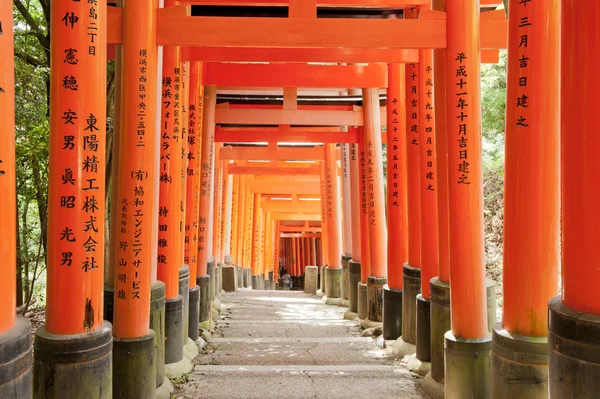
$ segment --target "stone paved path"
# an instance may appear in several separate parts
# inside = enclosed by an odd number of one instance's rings
[[[344,320],[343,315],[347,308],[334,307],[323,304],[320,299],[297,291],[241,291],[221,298],[222,306],[221,317],[211,340],[195,361],[195,366],[188,382],[180,386],[175,393],[177,398],[261,399],[274,398],[297,399],[314,398],[367,398],[371,399],[386,398],[420,399],[428,397],[421,388],[421,379],[413,375],[392,356],[389,350],[378,347],[372,338],[360,336],[360,329],[357,322]]]

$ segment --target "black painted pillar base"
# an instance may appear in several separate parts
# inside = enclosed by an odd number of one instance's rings
[[[407,343],[415,345],[416,343],[416,297],[421,293],[420,282],[421,270],[405,263],[403,269],[403,280],[402,325],[402,340]]]
[[[203,276],[199,276],[195,279],[199,288],[199,327],[206,330],[210,330],[211,318],[211,303],[209,295],[210,295],[210,276],[207,275]]]
[[[165,284],[161,281],[158,280],[152,284],[151,289],[150,318],[150,328],[155,334],[155,350],[154,355],[156,374],[156,380],[157,388],[161,386],[165,378],[164,362],[165,356],[165,305],[166,301],[165,292]]]
[[[183,359],[184,333],[183,297],[179,296],[171,299],[167,299],[165,307],[165,364],[177,363]]]
[[[260,285],[262,278],[262,276],[258,275],[252,275],[252,289],[255,290],[261,290]]]
[[[358,313],[358,284],[361,280],[361,266],[360,262],[355,262],[354,260],[350,260],[348,266],[348,271],[349,285],[348,289],[349,293],[349,311],[354,313]]]
[[[383,319],[383,288],[386,283],[387,285],[387,279],[379,277],[369,276],[367,279],[367,298],[368,316],[368,320],[372,322],[376,322],[380,323]]]
[[[28,399],[32,398],[32,383],[33,379],[32,368],[32,348],[31,325],[28,319],[18,315],[16,321],[12,329],[0,334],[0,398]]]
[[[549,390],[551,398],[565,398],[590,399],[598,397],[598,385],[600,381],[600,316],[577,312],[565,306],[561,301],[562,297],[558,296],[550,300],[548,307],[549,313],[548,345],[549,357]]]
[[[446,332],[450,330],[451,326],[450,307],[450,285],[439,280],[436,276],[430,281],[431,295],[431,322],[430,326],[431,332],[431,376],[434,381],[441,383],[444,381],[444,336]]]
[[[156,382],[156,364],[154,343],[156,338],[153,330],[150,330],[148,334],[142,337],[126,339],[115,338],[113,351],[114,357],[114,379],[112,389],[112,397],[117,398],[127,398],[136,399],[153,398],[156,393],[156,386],[162,384],[162,381]],[[71,396],[74,397],[91,398],[90,396]]]
[[[194,342],[198,341],[199,337],[199,317],[200,295],[200,288],[196,285],[194,288],[189,290],[189,308],[188,337]]]
[[[404,291],[390,288],[386,285],[383,292],[383,336],[384,340],[396,340],[402,335],[402,308],[403,292]]]
[[[179,271],[179,281],[178,290],[179,294],[183,299],[183,330],[184,334],[183,343],[185,345],[187,341],[187,336],[189,328],[189,289],[190,285],[189,278],[189,265],[183,265]]]
[[[207,263],[207,273],[210,277],[209,292],[209,299],[211,302],[215,300],[216,292],[216,268],[214,258],[211,258]]]
[[[114,287],[112,287],[106,283],[104,285],[104,293],[103,316],[105,320],[112,324],[113,323],[114,305]]]
[[[417,331],[416,350],[416,358],[423,362],[431,362],[431,347],[430,324],[430,301],[419,294],[416,299],[416,309],[417,313],[416,318]]]
[[[112,397],[113,381],[113,348],[112,325],[105,320],[103,325],[95,331],[88,333],[72,335],[57,335],[47,332],[45,326],[38,328],[35,334],[34,348],[33,393],[33,398],[61,398],[93,398],[108,399]],[[150,388],[153,393],[157,390],[154,382],[156,369],[152,368],[151,372],[152,384]],[[151,357],[155,349],[152,340],[151,351]],[[115,368],[117,372],[122,370]]]

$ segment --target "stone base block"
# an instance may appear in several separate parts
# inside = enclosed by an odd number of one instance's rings
[[[193,341],[188,337],[186,342],[184,346],[184,357],[188,359],[191,363],[195,359],[199,352],[197,342]]]
[[[165,365],[179,362],[183,357],[184,334],[183,315],[183,299],[180,295],[172,299],[167,299],[165,306]]]
[[[402,337],[398,338],[393,346],[393,350],[392,351],[394,356],[398,359],[403,359],[405,356],[415,354],[416,352],[416,345],[409,343],[405,342]]]
[[[189,290],[189,305],[188,328],[188,337],[194,342],[198,340],[199,334],[199,316],[200,294],[200,290],[198,286],[195,286],[193,289]]]
[[[423,388],[426,393],[433,399],[444,399],[444,384],[437,381],[433,378],[431,372],[424,377],[423,383]]]
[[[244,288],[244,270],[242,267],[238,266],[236,266],[237,270],[238,282],[238,289]]]
[[[259,275],[252,275],[251,277],[252,285],[252,289],[255,290],[260,290],[260,283],[261,279]]]
[[[216,266],[216,274],[217,278],[216,285],[216,294],[220,296],[223,290],[223,273],[222,275],[224,264],[219,262]]]
[[[502,328],[501,323],[496,323],[494,327],[492,349],[492,398],[499,398],[548,399],[548,352],[547,337],[528,337],[512,335]]]
[[[327,305],[336,306],[340,306],[343,300],[342,298],[326,298],[325,304],[326,303]]]
[[[252,276],[251,269],[249,268],[244,268],[244,287],[247,288],[251,288],[252,284]]]
[[[349,300],[349,284],[348,267],[351,256],[344,254],[343,254],[341,259],[342,269],[342,274],[341,293],[343,299]]]
[[[426,299],[420,294],[417,297],[417,330],[416,353],[416,357],[419,361],[430,363],[431,359],[431,347],[430,324],[430,301]]]
[[[163,381],[163,382],[159,388],[157,388],[156,393],[155,399],[171,399],[173,393],[174,393],[175,389],[173,385],[168,378],[165,377]]]
[[[358,312],[358,284],[361,280],[361,266],[360,262],[356,262],[350,259],[348,266],[348,271],[349,285],[348,289],[349,303],[349,311],[356,313]]]
[[[318,274],[318,266],[307,266],[305,270],[305,281],[304,292],[308,294],[316,294],[317,290]]]
[[[31,325],[28,319],[21,316],[17,316],[16,322],[13,328],[4,333],[0,334],[0,398],[31,399],[32,397],[33,376],[32,371],[32,346]]]
[[[404,263],[403,272],[403,296],[402,307],[402,337],[405,342],[413,344],[416,344],[416,332],[417,328],[416,323],[416,297],[421,293],[421,285],[420,280],[421,270]]]
[[[229,255],[224,255],[224,264],[227,265],[232,265],[233,261],[233,259],[232,255],[228,254]]]
[[[209,300],[212,302],[215,298],[217,292],[216,285],[216,279],[217,281],[216,272],[216,268],[214,258],[211,258],[207,263],[207,276],[208,274],[210,278],[209,291]]]
[[[372,321],[379,322],[381,323],[383,319],[383,286],[387,283],[387,279],[373,276],[369,276],[367,279],[367,297],[368,319]]]
[[[223,283],[223,288],[225,292],[234,292],[238,290],[238,284],[237,267],[230,265],[226,265],[222,267]]]
[[[383,323],[381,322],[371,320],[367,318],[368,319],[361,320],[361,327],[365,329],[377,328],[381,328],[383,327]]]
[[[577,312],[565,306],[559,296],[549,300],[549,322],[548,337],[549,359],[549,390],[551,398],[566,398],[589,399],[598,397],[598,385],[600,381],[600,316]]]
[[[340,302],[339,306],[344,307],[349,307],[349,300],[344,299]]]
[[[417,358],[417,353],[409,356],[407,364],[407,368],[412,372],[418,375],[423,377],[430,373],[431,369],[431,363],[429,362],[423,361]]]
[[[445,335],[445,398],[450,399],[477,398],[491,398],[491,370],[492,342],[491,335],[480,339],[463,339],[455,337],[449,330]]]
[[[35,331],[34,352],[33,385],[33,398],[98,398],[107,399],[112,397],[113,382],[113,348],[112,325],[105,320],[103,325],[94,332],[74,335],[57,335],[49,333],[44,325]],[[153,394],[156,388],[155,381],[156,375],[153,365],[148,372],[152,384],[149,388]],[[153,359],[154,347],[154,332],[151,333],[152,340],[149,344],[149,355]],[[115,375],[121,370],[115,361]],[[21,360],[28,362],[30,358]]]
[[[354,320],[358,317],[358,313],[357,313],[349,310],[344,313],[344,319],[347,320]]]
[[[193,368],[193,364],[186,357],[182,357],[180,361],[173,363],[165,364],[165,373],[168,378],[172,380],[181,378],[182,376],[191,372]]]
[[[162,281],[157,281],[152,284],[151,289],[150,318],[150,329],[154,331],[155,335],[154,345],[155,349],[154,356],[155,364],[157,389],[165,378],[164,370],[165,348],[165,306],[166,302],[165,291],[165,285]]]
[[[157,393],[157,387],[156,376],[155,341],[155,332],[151,329],[149,334],[143,337],[137,338],[115,338],[113,351],[114,361],[114,368],[113,370],[114,380],[112,388],[112,397],[117,398],[133,398],[138,399],[151,398]],[[68,396],[64,395],[63,397],[78,397],[88,398],[88,396]]]
[[[431,332],[431,364],[432,362],[431,378],[437,382],[442,383],[444,379],[444,336],[446,332],[450,330],[451,326],[450,309],[450,285],[441,281],[436,277],[430,281],[431,293],[431,322],[430,326]]]
[[[326,275],[326,285],[325,294],[328,298],[333,299],[341,298],[342,296],[341,288],[342,282],[342,268],[327,268],[325,273]]]
[[[386,284],[383,291],[383,336],[385,340],[396,340],[402,335],[402,306],[403,292],[404,291],[390,288]]]
[[[358,318],[362,320],[368,318],[367,291],[367,284],[359,282],[357,286],[358,287],[357,291],[358,295],[357,294],[358,302]]]

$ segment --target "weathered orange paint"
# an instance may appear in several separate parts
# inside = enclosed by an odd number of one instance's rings
[[[371,275],[371,265],[369,233],[368,220],[368,209],[367,186],[367,171],[365,147],[364,143],[362,140],[359,144],[359,158],[360,180],[360,201],[361,205],[360,214],[360,229],[361,235],[360,239],[361,243],[361,282],[366,284],[368,275]]]
[[[239,265],[238,250],[238,225],[240,216],[240,212],[242,208],[240,201],[240,175],[233,175],[232,202],[231,229],[231,244],[230,251],[232,258],[233,264]]]
[[[212,221],[210,212],[212,196],[214,161],[214,130],[215,124],[214,120],[216,101],[216,87],[212,86],[205,86],[204,90],[203,111],[202,137],[201,160],[201,180],[199,210],[198,258],[197,275],[200,277],[207,275],[207,265],[210,253],[213,251],[209,246],[209,225]]]
[[[406,136],[406,124],[403,120],[406,116],[406,95],[405,66],[401,64],[388,64],[387,112],[387,171],[386,175],[387,181],[387,204],[388,258],[388,284],[390,288],[401,290],[403,286],[403,265],[407,261],[408,247],[407,183]]]
[[[180,217],[182,182],[180,177],[182,165],[181,153],[183,148],[182,143],[182,81],[180,52],[179,47],[166,46],[163,51],[162,107],[161,111],[160,140],[160,162],[159,166],[160,180],[160,190],[158,224],[158,280],[164,282],[167,300],[178,296],[179,270],[182,266],[179,259],[182,248]],[[172,6],[179,2],[167,0],[166,5]]]
[[[341,268],[341,259],[342,253],[341,238],[341,218],[340,189],[336,171],[337,171],[337,164],[335,152],[336,149],[335,144],[325,144],[325,175],[326,179],[325,192],[326,218],[329,268]]]
[[[361,207],[360,202],[360,171],[359,158],[358,143],[350,145],[350,189],[351,193],[350,197],[351,203],[352,252],[352,260],[356,262],[361,262],[361,239],[360,216],[360,211]]]
[[[386,223],[383,168],[381,134],[381,122],[379,108],[379,96],[377,88],[363,89],[363,109],[365,120],[364,132],[363,137],[366,151],[367,179],[367,194],[369,237],[371,268],[371,276],[387,278],[387,232]]]
[[[2,199],[2,205],[0,209],[0,220],[2,224],[0,231],[0,256],[2,260],[1,275],[11,277],[0,279],[0,334],[10,330],[14,325],[16,318],[16,294],[17,290],[15,277],[17,256],[16,252],[17,212],[16,197],[15,118],[14,45],[14,36],[12,24],[13,16],[13,9],[12,2],[3,2],[0,6],[0,21],[4,21],[3,35],[0,35],[0,94],[0,108],[4,114],[0,120],[0,195]]]
[[[222,197],[222,190],[223,186],[222,175],[223,169],[220,154],[220,149],[224,145],[221,143],[215,144],[214,161],[214,184],[213,188],[214,190],[212,199],[213,203],[212,207],[213,211],[212,218],[212,235],[210,235],[210,241],[212,245],[212,254],[215,258],[215,262],[219,263],[222,262],[221,257],[221,235]]]
[[[220,214],[220,224],[219,228],[220,232],[220,243],[219,260],[224,263],[224,258],[226,254],[229,254],[229,250],[226,246],[227,224],[227,220],[230,215],[228,217],[227,201],[229,185],[228,162],[221,162],[221,197],[219,198],[221,211]]]
[[[88,5],[63,2],[52,2],[52,8],[51,67],[51,89],[48,207],[48,230],[47,235],[48,249],[46,327],[49,333],[65,335],[89,332],[101,327],[103,320],[104,228],[105,192],[105,141],[106,99],[104,83],[106,76],[106,32],[104,25],[107,16],[106,5],[95,8],[96,19],[88,18],[91,9]],[[98,27],[95,45],[96,55],[89,54],[88,25],[91,21]],[[67,20],[62,21],[66,14],[79,16],[79,22]],[[6,17],[5,25],[12,25],[12,17]],[[15,280],[14,274],[4,278]],[[12,201],[14,194],[5,200]],[[130,176],[127,181],[130,185],[132,180]],[[64,49],[75,49],[72,53]],[[9,307],[10,302],[2,304]]]
[[[254,194],[254,205],[252,223],[252,229],[253,233],[252,240],[252,275],[258,275],[260,271],[260,250],[261,222],[261,212],[262,214],[260,203],[261,199],[260,194]]]
[[[326,180],[325,161],[319,162],[320,170],[320,178],[321,210],[321,224],[323,235],[322,239],[323,243],[322,257],[323,261],[323,266],[327,266],[329,262],[327,246],[328,232],[327,224],[326,187]]]
[[[152,266],[156,261],[156,253],[151,249],[157,245],[155,213],[158,199],[152,194],[156,191],[159,174],[156,158],[159,153],[156,118],[158,110],[156,106],[157,100],[157,47],[155,38],[157,2],[153,0],[145,0],[134,3],[128,2],[123,9],[123,21],[127,28],[123,32],[123,45],[121,114],[120,123],[121,140],[119,154],[120,164],[118,178],[118,203],[127,207],[127,212],[121,212],[125,217],[119,217],[120,227],[117,237],[112,238],[127,244],[117,250],[116,263],[115,293],[113,323],[113,335],[122,338],[134,338],[146,335],[149,330]],[[142,76],[146,78],[145,93],[145,116],[138,116],[140,97],[139,82]],[[140,123],[145,125],[145,135],[136,134]],[[145,70],[141,69],[140,48],[144,53]],[[102,220],[103,213],[99,213],[98,220]],[[61,14],[52,13],[59,19]]]
[[[480,55],[479,2],[465,2],[461,0],[446,0],[448,45],[447,52],[447,91],[448,105],[447,124],[449,135],[452,139],[448,141],[449,176],[450,238],[451,257],[450,262],[450,285],[460,289],[451,289],[451,328],[454,335],[461,338],[481,338],[488,335],[483,232],[483,196],[481,140]],[[465,101],[463,109],[461,101]]]
[[[435,84],[434,99],[434,107],[436,111],[435,118],[435,144],[437,175],[438,213],[439,252],[438,271],[438,277],[442,282],[449,283],[450,271],[449,225],[448,192],[448,161],[447,157],[448,143],[447,115],[446,80],[446,49],[433,50],[434,64],[434,78]],[[445,7],[445,0],[432,0],[432,9],[440,11],[444,11]]]
[[[190,287],[193,288],[196,284],[197,269],[198,267],[197,257],[199,218],[200,185],[201,165],[201,147],[202,129],[203,99],[204,92],[202,83],[201,66],[199,63],[191,63],[190,68],[190,83],[188,115],[187,144],[188,148],[186,154],[188,162],[187,170],[186,199],[186,219],[184,257],[184,263],[189,265],[190,279]]]
[[[419,120],[420,176],[421,244],[421,294],[426,299],[430,299],[430,280],[438,275],[439,252],[438,235],[437,177],[435,145],[435,118],[433,56],[432,50],[420,50],[420,61],[418,66],[419,82]]]
[[[581,2],[563,0],[562,5],[561,118],[561,173],[562,267],[563,303],[570,308],[578,311],[600,316],[600,300],[598,294],[598,283],[600,276],[596,255],[593,250],[595,246],[592,242],[597,234],[596,226],[600,216],[596,202],[598,189],[596,178],[600,165],[596,116],[597,94],[600,87],[600,78],[595,68],[589,66],[598,64],[600,41],[598,36],[597,21],[600,16],[600,4],[593,2],[582,7]]]

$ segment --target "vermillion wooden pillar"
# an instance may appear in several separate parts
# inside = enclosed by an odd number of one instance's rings
[[[270,285],[269,272],[272,272],[272,266],[273,264],[272,259],[273,253],[272,249],[273,237],[273,229],[271,216],[271,212],[265,212],[266,216],[265,220],[264,233],[264,249],[263,264],[265,285],[265,289],[271,289]]]
[[[383,296],[384,306],[383,320],[384,326],[383,331],[384,339],[394,340],[402,336],[402,324],[403,266],[407,260],[408,242],[407,185],[406,136],[406,124],[403,120],[406,114],[405,69],[404,64],[388,64],[387,112],[387,171],[386,175],[387,183],[387,223],[388,243],[387,248],[388,262],[387,266],[388,276],[388,288],[384,290]]]
[[[238,226],[240,215],[241,208],[240,199],[240,175],[232,175],[232,209],[230,241],[230,250],[232,257],[233,263],[239,266],[241,265],[238,256]]]
[[[245,186],[246,176],[240,174],[239,197],[239,211],[238,224],[237,235],[238,239],[237,248],[237,261],[239,265],[245,268],[248,267],[243,256],[244,244],[244,235],[246,228],[245,229],[247,218],[246,209],[247,209],[246,184]]]
[[[350,191],[351,213],[352,245],[351,251],[352,255],[348,268],[350,289],[349,290],[349,312],[358,313],[358,285],[361,280],[361,229],[360,225],[361,221],[360,188],[360,173],[358,144],[354,143],[350,145],[349,164],[350,162]],[[315,237],[315,251],[318,252],[317,240]]]
[[[444,335],[450,328],[450,307],[449,300],[450,296],[449,275],[450,252],[448,231],[449,227],[448,220],[448,161],[447,157],[449,134],[447,129],[446,64],[446,49],[433,49],[434,78],[435,86],[433,107],[435,111],[435,125],[434,129],[435,135],[436,176],[438,211],[438,267],[437,276],[429,281],[431,294],[431,378],[437,383],[443,383],[444,375]],[[445,0],[432,0],[432,9],[439,11],[445,11]],[[428,385],[423,385],[426,390]]]
[[[199,209],[198,261],[198,265],[197,274],[199,278],[208,274],[207,267],[212,250],[210,246],[209,239],[211,231],[210,226],[212,222],[211,209],[213,185],[214,163],[214,134],[215,120],[216,90],[216,86],[206,86],[204,90],[204,99],[203,104],[204,108],[203,115],[201,155],[201,183]]]
[[[387,282],[387,234],[383,180],[384,180],[382,153],[381,124],[379,94],[379,89],[375,88],[363,89],[364,135],[364,139],[366,154],[366,165],[368,218],[371,270],[367,280],[368,320],[376,322],[382,322],[383,300],[383,287]]]
[[[600,378],[600,367],[597,360],[598,342],[594,337],[598,337],[600,330],[600,299],[598,295],[598,283],[600,279],[598,260],[593,250],[598,231],[597,227],[600,214],[594,200],[598,191],[597,179],[600,163],[596,122],[597,94],[600,89],[600,80],[596,66],[600,57],[600,38],[597,24],[600,19],[600,4],[562,0],[561,40],[561,180],[562,266],[562,298],[556,297],[551,300],[549,306],[549,331],[548,335],[550,396],[591,398],[596,395],[598,382]],[[522,94],[534,96],[542,78],[533,74],[536,65],[542,65],[545,55],[533,40],[544,32],[540,29],[546,19],[534,20],[540,14],[535,13],[528,17],[530,36],[528,36],[529,53],[523,53],[528,66],[521,69],[522,76],[527,77],[527,90]],[[533,110],[520,107],[519,112],[525,111],[523,124],[529,125],[526,130],[538,129],[538,123]]]
[[[325,158],[325,182],[326,220],[328,249],[328,266],[325,279],[326,285],[325,289],[328,302],[340,300],[342,294],[341,290],[342,280],[341,255],[342,255],[342,237],[340,194],[340,189],[337,174],[336,148],[335,144],[324,144]]]
[[[254,197],[254,202],[252,224],[252,233],[251,256],[252,278],[252,285],[253,289],[260,289],[259,275],[260,259],[260,246],[261,224],[261,195],[255,192]]]
[[[0,397],[23,399],[32,397],[31,346],[31,324],[26,318],[16,315],[16,300],[17,292],[16,277],[16,264],[17,204],[15,142],[15,103],[14,58],[13,10],[11,2],[4,2],[0,6],[0,22],[3,26],[3,32],[0,36],[0,108],[3,114],[0,120],[0,193],[3,202],[0,208],[0,220],[2,224],[0,231],[0,253],[2,260],[0,271],[4,277],[0,283],[0,346],[5,354],[0,360],[0,369],[4,370],[2,382],[0,386]],[[14,366],[16,359],[25,359],[19,366]]]
[[[479,1],[467,2],[456,0],[447,0],[447,93],[448,103],[447,126],[450,140],[448,140],[450,233],[451,332],[446,333],[445,368],[446,375],[445,394],[451,397],[487,397],[490,393],[490,365],[491,340],[488,331],[483,232],[483,202],[481,136],[480,59],[480,20]],[[487,377],[476,379],[474,375],[483,375]]]
[[[326,184],[325,161],[319,162],[320,182],[320,188],[321,218],[322,242],[322,249],[321,253],[322,265],[320,269],[320,289],[322,294],[325,294],[326,280],[326,275],[325,271],[327,267],[328,263],[327,238],[327,223],[326,190]]]
[[[430,282],[438,273],[438,258],[439,254],[438,237],[437,174],[435,153],[434,130],[435,124],[434,91],[433,55],[432,50],[419,50],[420,58],[418,68],[419,81],[418,85],[419,103],[420,181],[420,195],[421,267],[421,294],[417,296],[416,308],[417,312],[417,331],[416,354],[418,360],[431,362],[430,316],[431,306],[431,295]]]
[[[275,221],[275,241],[274,246],[275,244],[274,267],[274,281],[276,284],[279,280],[279,266],[281,253],[282,249],[282,245],[280,235],[280,221]]]
[[[362,138],[359,142],[359,149],[360,189],[360,235],[361,249],[360,253],[361,257],[361,280],[358,286],[358,315],[359,319],[366,319],[368,315],[367,300],[367,279],[371,272],[371,264],[369,234],[368,207],[367,184],[367,169],[365,144]]]
[[[252,276],[253,264],[252,255],[252,251],[254,228],[254,196],[246,185],[246,199],[247,207],[245,212],[246,218],[244,237],[244,263],[250,270],[249,272]]]
[[[0,231],[0,253],[3,259],[2,272],[4,276],[16,276],[16,248],[17,216],[16,193],[15,122],[14,41],[12,7],[10,2],[0,5],[0,20],[3,24],[4,28],[3,34],[0,38],[0,107],[3,111],[3,116],[0,120],[0,190],[3,200],[3,205],[0,209],[0,220],[2,224]],[[0,335],[15,327],[16,317],[16,305],[17,287],[15,278],[3,278],[0,282]]]
[[[76,391],[71,384],[71,378],[76,372],[76,363],[81,362],[94,371],[83,372],[85,376],[110,390],[111,340],[110,322],[103,322],[104,241],[106,100],[105,88],[106,72],[106,5],[90,9],[90,5],[62,1],[51,3],[52,18],[50,95],[51,101],[50,120],[47,257],[46,323],[36,333],[34,371],[36,395],[47,397],[73,396]],[[66,353],[60,343],[64,336],[73,336],[72,357],[59,371],[55,360]],[[82,353],[86,345],[94,340],[98,342],[98,358],[89,361]],[[12,39],[12,17],[4,16],[3,24]],[[88,385],[80,391],[83,395],[92,393],[94,388]],[[4,89],[9,91],[0,94],[5,99],[14,91],[12,87]],[[14,194],[5,199],[10,207]],[[5,324],[14,323],[14,318],[8,318]],[[13,167],[5,165],[3,160],[0,169]],[[13,114],[12,108],[2,119]],[[44,350],[52,355],[42,357]],[[5,278],[14,280],[15,273]],[[12,311],[10,303],[2,303]],[[149,282],[145,292],[149,293]],[[7,179],[6,173],[0,178]]]
[[[187,150],[184,154],[187,165],[185,176],[187,176],[186,193],[185,231],[184,248],[184,262],[189,268],[189,322],[188,335],[194,342],[198,339],[201,292],[197,280],[197,257],[199,217],[200,185],[201,161],[201,142],[203,103],[202,64],[194,62],[190,64],[189,76],[189,97],[187,135],[185,139],[187,143]]]
[[[222,208],[223,208],[222,215],[221,226],[222,232],[221,236],[222,256],[223,263],[230,265],[232,264],[231,253],[231,228],[232,206],[232,200],[233,176],[229,174],[228,169],[229,161],[223,161],[223,185]]]
[[[351,252],[352,248],[351,199],[350,164],[350,144],[340,144],[341,162],[341,175],[342,217],[342,266],[343,270],[342,275],[342,297],[346,304],[349,304],[349,293],[350,289],[349,272],[349,262],[352,257]]]
[[[222,176],[223,172],[222,163],[220,159],[220,150],[224,144],[220,143],[215,143],[214,148],[214,180],[212,212],[212,229],[209,241],[210,241],[213,255],[215,260],[215,265],[217,268],[219,263],[222,263],[221,254],[221,242],[220,238],[222,233],[221,226],[223,181]]]

